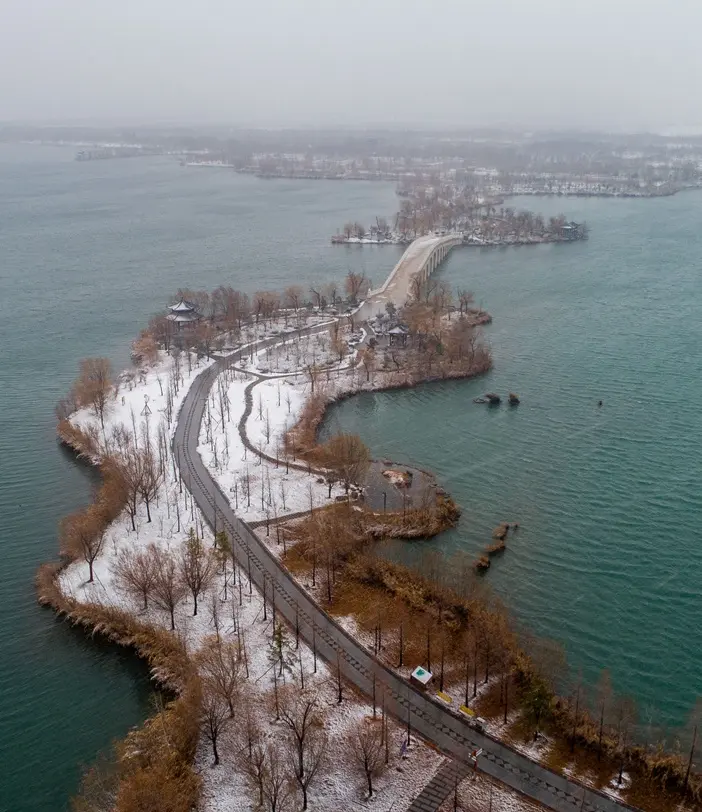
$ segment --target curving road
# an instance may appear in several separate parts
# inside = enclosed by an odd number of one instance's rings
[[[259,589],[275,589],[275,606],[292,626],[299,625],[300,635],[310,645],[316,645],[317,653],[334,667],[339,667],[344,677],[369,697],[375,685],[377,697],[384,691],[386,706],[389,712],[423,738],[433,743],[443,752],[467,764],[474,749],[484,748],[478,764],[482,771],[557,812],[620,812],[624,809],[635,809],[550,771],[501,743],[470,728],[467,723],[433,697],[416,689],[380,662],[343,629],[310,597],[257,537],[248,525],[236,516],[228,500],[208,471],[197,451],[200,428],[207,397],[221,369],[241,359],[241,350],[214,364],[198,376],[188,392],[180,410],[173,440],[173,452],[185,483],[209,525],[227,531],[240,565],[249,568],[254,582]],[[275,338],[258,343],[260,350],[280,339]],[[312,327],[300,332],[309,333],[329,328]]]

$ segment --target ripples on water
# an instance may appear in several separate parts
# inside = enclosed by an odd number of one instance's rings
[[[443,277],[474,291],[477,299],[495,318],[486,335],[494,348],[494,370],[482,380],[430,385],[415,390],[363,396],[338,405],[329,420],[361,433],[377,453],[430,466],[464,509],[458,528],[429,543],[448,553],[461,548],[477,555],[500,520],[518,521],[521,529],[485,577],[521,620],[537,632],[565,641],[570,662],[593,684],[601,668],[610,667],[617,690],[635,695],[641,708],[656,706],[661,724],[681,724],[702,688],[702,601],[702,515],[699,485],[702,475],[699,426],[702,391],[699,348],[702,344],[701,195],[653,201],[519,200],[548,214],[561,210],[592,225],[589,243],[531,248],[454,251],[442,270]],[[518,392],[521,406],[492,409],[471,402],[484,391]],[[421,548],[394,543],[389,553],[411,560]]]
[[[537,248],[454,252],[442,272],[454,283],[470,286],[496,319],[489,331],[496,367],[488,378],[357,398],[340,405],[334,418],[360,430],[377,452],[432,467],[465,509],[459,527],[432,543],[443,549],[478,551],[501,519],[520,521],[520,534],[486,577],[527,625],[567,642],[570,659],[593,681],[600,667],[610,665],[617,687],[661,708],[665,717],[679,723],[700,689],[702,630],[700,599],[699,421],[702,302],[699,273],[701,196],[691,195],[658,201],[524,201],[548,214],[559,208],[592,224],[592,239],[586,244]],[[394,247],[330,247],[327,237],[344,221],[391,214],[397,206],[391,185],[261,182],[217,170],[186,170],[162,160],[73,163],[70,151],[0,146],[0,321],[4,345],[0,372],[0,600],[5,609],[0,624],[0,691],[2,802],[14,811],[60,809],[75,786],[77,767],[146,714],[149,693],[143,668],[65,627],[36,606],[32,578],[37,563],[56,556],[56,521],[90,497],[91,475],[55,448],[52,407],[71,383],[80,356],[103,353],[122,366],[131,340],[168,292],[181,286],[283,287],[296,281],[340,279],[350,267],[381,280],[397,259]],[[488,409],[472,404],[472,397],[490,389],[518,392],[524,401],[518,409]]]
[[[0,328],[2,339],[0,374],[0,604],[4,608],[0,621],[0,765],[0,809],[15,812],[60,811],[76,787],[79,763],[92,762],[98,750],[142,720],[150,707],[146,669],[130,656],[97,645],[38,608],[32,580],[38,564],[57,557],[57,520],[89,499],[93,476],[55,445],[53,408],[71,385],[80,357],[107,354],[118,368],[127,363],[128,343],[179,286],[212,288],[225,283],[248,291],[343,278],[349,267],[380,279],[393,264],[398,249],[330,246],[328,237],[347,220],[391,215],[397,205],[392,185],[262,181],[215,169],[183,169],[173,161],[158,158],[74,163],[71,150],[0,145]]]

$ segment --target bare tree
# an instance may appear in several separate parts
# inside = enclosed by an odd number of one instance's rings
[[[142,488],[142,482],[145,477],[145,461],[144,456],[139,449],[131,447],[122,455],[122,459],[118,466],[118,473],[121,478],[125,493],[125,500],[127,509],[131,522],[132,530],[136,530],[135,520],[138,506],[138,501]]]
[[[82,405],[91,407],[96,417],[100,419],[101,426],[104,430],[104,419],[113,387],[111,367],[109,360],[105,358],[87,358],[80,362],[80,368],[79,377],[75,385],[75,394],[77,402]]]
[[[384,747],[382,732],[382,727],[365,718],[360,720],[355,729],[351,733],[348,744],[348,755],[353,765],[362,772],[366,780],[369,798],[373,795],[373,778],[381,774],[385,770]]]
[[[327,752],[328,742],[325,734],[321,732],[310,738],[305,750],[304,761],[304,773],[300,774],[296,767],[297,752],[293,739],[288,738],[289,755],[295,779],[303,795],[303,801],[302,810],[306,810],[308,806],[309,787],[324,768],[327,762]]]
[[[198,602],[198,597],[209,585],[215,572],[216,562],[204,545],[202,541],[191,527],[188,538],[181,549],[179,561],[179,569],[182,580],[192,594],[194,605],[193,615],[197,616]]]
[[[695,764],[695,758],[700,729],[702,725],[702,700],[698,697],[691,713],[687,728],[689,732],[691,744],[682,791],[684,796],[687,790],[689,782],[691,770]]]
[[[200,353],[206,355],[207,359],[211,357],[212,351],[218,343],[218,338],[219,334],[217,329],[213,323],[203,320],[198,323],[194,331],[195,346]]]
[[[345,279],[345,289],[350,300],[354,304],[358,303],[359,297],[365,293],[368,288],[368,281],[364,273],[357,273],[349,271]]]
[[[618,698],[615,707],[617,730],[617,748],[619,752],[620,764],[618,776],[618,786],[622,783],[624,769],[626,765],[627,751],[632,726],[636,723],[638,713],[635,701],[631,697],[623,696]]]
[[[339,322],[336,322],[332,331],[331,348],[338,358],[339,364],[341,364],[348,351],[348,344],[338,326]]]
[[[314,363],[305,365],[305,372],[310,382],[311,393],[315,393],[315,385],[320,373],[320,368]]]
[[[325,295],[331,302],[333,307],[336,307],[336,303],[339,298],[339,285],[335,282],[331,282],[326,285],[324,289]]]
[[[94,579],[94,562],[104,548],[106,524],[98,506],[94,506],[86,510],[70,515],[62,521],[60,530],[61,546],[64,551],[77,558],[81,558],[89,565],[89,577],[88,582],[92,583]]]
[[[201,672],[205,677],[210,688],[217,693],[228,709],[230,717],[234,717],[234,708],[239,693],[241,670],[241,659],[238,646],[232,643],[224,641],[219,636],[213,636],[205,640],[197,655],[197,661]]]
[[[215,314],[222,322],[226,330],[237,331],[241,328],[242,321],[249,316],[250,308],[247,295],[235,290],[230,286],[221,286],[212,293],[212,303]]]
[[[223,700],[216,686],[210,683],[209,679],[203,679],[202,724],[203,733],[210,742],[213,748],[214,766],[219,765],[220,761],[218,749],[218,740],[229,716],[227,706]]]
[[[290,686],[281,693],[279,704],[279,713],[281,721],[289,729],[290,755],[294,775],[303,796],[303,810],[307,810],[308,800],[308,789],[322,765],[326,747],[326,737],[323,731],[321,716],[316,698],[300,693],[297,688]]]
[[[462,314],[467,313],[474,301],[474,296],[472,292],[465,289],[458,288],[456,292],[459,304],[459,313]]]
[[[371,374],[375,366],[375,351],[371,348],[365,348],[360,354],[360,359],[366,373],[366,381],[370,382]]]
[[[238,735],[241,745],[236,757],[237,761],[251,786],[258,792],[258,806],[263,807],[263,778],[267,765],[265,744],[263,735],[256,721],[256,715],[251,700],[244,697],[243,704],[243,712],[241,716],[241,724],[237,727]]]
[[[279,306],[280,298],[278,293],[267,291],[259,291],[254,294],[253,301],[253,308],[257,325],[261,319],[271,318]]]
[[[168,319],[165,315],[156,315],[150,320],[147,329],[154,338],[166,351],[170,351],[174,330],[174,323]]]
[[[298,285],[291,285],[284,291],[284,302],[286,306],[291,308],[297,312],[302,305],[303,289]]]
[[[153,589],[153,600],[160,609],[169,612],[171,623],[171,630],[175,630],[175,610],[185,597],[188,588],[181,579],[176,561],[169,552],[155,548],[156,570],[156,577]]]
[[[318,290],[311,286],[310,291],[313,297],[313,301],[316,307],[321,310],[324,307],[323,302],[325,302],[324,295],[322,290]]]
[[[131,358],[138,364],[154,364],[158,357],[159,347],[158,342],[152,333],[148,330],[142,330],[138,338],[132,343],[131,350]]]
[[[598,761],[601,759],[603,738],[606,725],[611,709],[613,692],[610,675],[607,669],[603,669],[597,687],[597,711],[599,719],[598,724],[599,729],[598,742]]]
[[[264,801],[264,783],[267,766],[267,751],[260,732],[249,716],[245,731],[247,739],[246,746],[240,751],[238,759],[250,785],[258,794],[258,808],[263,807]]]
[[[351,485],[361,483],[364,479],[370,463],[370,455],[367,447],[357,435],[345,434],[337,434],[324,444],[322,454],[325,467],[334,471],[339,481],[343,483],[347,494]]]
[[[157,575],[157,562],[154,553],[155,545],[150,545],[145,549],[137,550],[125,549],[121,550],[113,567],[113,574],[119,588],[128,595],[143,602],[143,610],[148,610],[148,600],[154,588]]]
[[[137,466],[141,472],[137,482],[138,492],[145,504],[147,512],[147,523],[151,522],[150,507],[152,501],[156,498],[159,489],[163,481],[163,472],[153,455],[150,445],[143,449],[135,450],[135,455],[142,458]]]
[[[263,795],[268,812],[286,812],[290,807],[294,797],[293,784],[285,767],[280,748],[275,743],[269,743],[266,749],[266,761],[263,776]]]

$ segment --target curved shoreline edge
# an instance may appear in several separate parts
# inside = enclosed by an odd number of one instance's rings
[[[179,693],[182,700],[187,681],[172,680],[173,675],[179,670],[169,671],[169,658],[159,651],[160,642],[158,634],[151,634],[156,630],[134,620],[133,613],[108,610],[104,607],[89,603],[82,603],[61,594],[57,597],[51,589],[61,592],[54,579],[72,562],[70,558],[64,557],[60,562],[47,565],[42,579],[41,572],[37,576],[37,585],[40,592],[40,603],[52,606],[61,615],[96,634],[104,634],[109,640],[132,648],[150,664],[154,678],[166,687]],[[97,467],[101,468],[101,462],[91,451],[89,438],[73,426],[69,432],[59,427],[59,437],[62,443],[71,448],[78,457],[89,461]],[[317,425],[322,421],[328,408],[337,401],[367,391],[389,391],[400,388],[409,388],[425,382],[474,377],[475,373],[469,375],[438,376],[433,378],[344,393],[330,399],[323,405]],[[189,719],[192,728],[192,705],[188,705],[190,709],[184,717]],[[197,742],[197,725],[193,736]],[[144,730],[149,725],[150,719],[144,723]],[[153,639],[144,639],[143,634]]]
[[[306,590],[256,535],[247,523],[235,515],[227,497],[207,469],[197,449],[199,428],[209,393],[217,378],[211,367],[201,374],[184,399],[174,437],[173,446],[179,467],[188,473],[193,498],[208,523],[225,529],[241,562],[251,562],[255,583],[259,586],[267,582],[279,596],[276,606],[285,619],[298,630],[302,640],[316,640],[317,651],[322,658],[337,665],[340,673],[369,697],[377,680],[384,688],[387,712],[401,721],[411,719],[412,731],[431,742],[443,752],[470,763],[470,753],[477,748],[485,748],[485,756],[481,763],[483,771],[515,790],[559,812],[568,812],[577,801],[588,812],[613,812],[636,808],[597,789],[552,770],[531,759],[493,736],[482,733],[469,726],[461,715],[451,712],[439,699],[417,689],[374,655],[319,605],[315,597]]]
[[[107,641],[131,650],[147,664],[152,681],[175,697],[162,712],[178,719],[178,726],[186,732],[178,755],[181,770],[187,771],[194,803],[199,791],[199,779],[194,770],[194,758],[199,736],[199,704],[201,699],[199,679],[185,648],[167,632],[138,620],[132,612],[78,600],[63,593],[58,582],[60,574],[78,559],[61,551],[58,561],[42,563],[36,572],[35,583],[39,605],[53,609],[58,618],[63,618],[92,636],[100,635]],[[103,461],[91,437],[65,418],[57,426],[57,441],[73,454],[77,462],[89,465],[101,475],[102,481],[91,503],[77,511],[83,513],[99,502],[105,485]],[[347,391],[325,401],[318,424],[334,403],[368,391],[390,391],[438,381],[475,377],[488,371],[489,367],[469,373],[399,382],[369,390]],[[158,715],[146,718],[141,726],[126,735],[125,744],[136,737],[144,739],[148,748],[153,742],[148,733]],[[154,763],[165,757],[162,748],[147,757],[147,761]],[[126,503],[114,507],[115,512],[107,523],[111,524],[124,510]],[[117,759],[125,748],[118,745],[116,749]],[[251,445],[255,453],[260,455],[260,451]],[[189,383],[191,388],[197,377]],[[447,528],[439,527],[437,533]]]
[[[130,760],[130,749],[140,753],[139,764],[128,767],[117,784],[128,783],[135,773],[145,765],[170,764],[179,775],[180,790],[196,804],[201,782],[194,769],[194,761],[200,733],[199,710],[201,699],[200,679],[185,647],[179,639],[165,630],[138,620],[134,613],[114,607],[79,601],[65,595],[58,583],[59,575],[77,559],[61,551],[59,560],[40,565],[35,576],[38,604],[53,610],[58,618],[62,618],[91,636],[100,636],[109,642],[129,650],[146,663],[152,681],[173,698],[115,745],[115,761],[119,767]],[[86,511],[99,502],[101,492],[105,486],[101,460],[94,455],[89,436],[73,426],[68,432],[62,420],[57,428],[58,441],[75,455],[77,461],[92,465],[103,478],[92,502],[78,512]],[[178,734],[168,740],[152,734],[157,729],[154,724],[160,717]],[[92,768],[82,776],[82,782],[91,778]]]

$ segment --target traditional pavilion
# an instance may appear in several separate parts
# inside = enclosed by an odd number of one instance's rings
[[[178,303],[169,307],[169,312],[166,318],[170,321],[175,322],[178,328],[181,329],[199,320],[199,315],[194,305],[182,299]]]
[[[406,346],[407,339],[409,334],[409,328],[402,324],[398,324],[386,332],[389,337],[389,342],[390,346]]]

